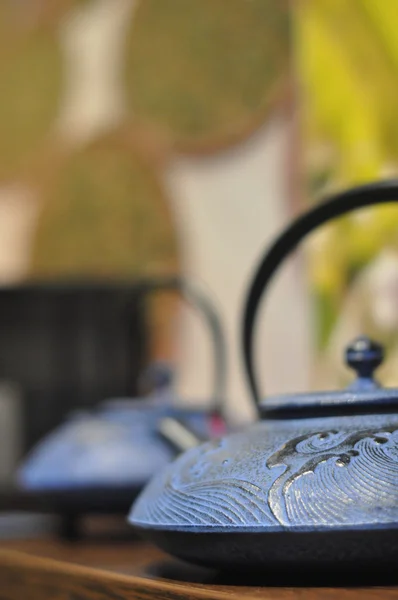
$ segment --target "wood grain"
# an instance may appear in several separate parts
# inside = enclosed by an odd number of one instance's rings
[[[31,600],[144,600],[152,599],[161,600],[269,600],[302,600],[328,599],[350,600],[356,598],[375,600],[381,598],[388,600],[398,598],[398,587],[354,587],[350,588],[316,587],[263,587],[246,585],[234,586],[215,583],[205,584],[206,578],[211,578],[208,571],[187,568],[185,572],[183,566],[177,568],[175,572],[180,574],[174,579],[160,575],[159,565],[168,563],[167,557],[158,551],[144,544],[100,544],[86,543],[75,545],[61,543],[55,540],[46,541],[8,542],[0,545],[0,600],[20,600],[24,598]]]

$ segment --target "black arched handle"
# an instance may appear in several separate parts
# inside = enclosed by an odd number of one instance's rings
[[[352,211],[364,207],[383,203],[398,202],[398,179],[372,183],[341,192],[329,197],[322,203],[300,216],[278,236],[261,261],[254,276],[248,292],[244,309],[242,335],[244,364],[247,378],[251,393],[257,405],[260,401],[260,393],[253,362],[254,329],[257,313],[262,295],[266,291],[273,276],[285,259],[308,234],[325,223]]]
[[[224,413],[225,406],[227,367],[227,351],[224,333],[220,317],[213,304],[199,287],[199,286],[184,278],[176,277],[166,277],[164,278],[143,281],[134,299],[135,302],[140,301],[151,294],[168,291],[174,291],[179,292],[183,299],[194,307],[202,316],[208,328],[211,338],[213,347],[214,363],[213,367],[212,398],[214,412],[220,414]]]

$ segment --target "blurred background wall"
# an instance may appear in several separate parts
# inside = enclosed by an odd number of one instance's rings
[[[228,399],[231,414],[244,418],[252,414],[241,364],[240,319],[246,286],[265,245],[295,214],[334,189],[397,173],[398,153],[396,114],[398,75],[398,49],[394,27],[398,14],[396,3],[373,0],[305,0],[293,4],[265,0],[5,0],[0,5],[0,282],[5,285],[59,278],[122,280],[179,273],[197,280],[211,296],[221,313],[226,330],[229,355]],[[361,211],[317,232],[279,276],[260,319],[257,338],[257,366],[265,393],[335,387],[348,381],[340,356],[347,341],[362,331],[385,342],[390,354],[381,374],[385,383],[397,385],[398,209],[392,206]],[[151,356],[177,362],[180,393],[193,400],[207,397],[212,365],[209,343],[198,317],[171,296],[154,301],[151,319]]]
[[[292,16],[287,2],[255,0],[3,0],[0,9],[0,94],[0,277],[3,283],[59,277],[131,278],[179,272],[198,281],[213,298],[224,320],[229,351],[229,396],[231,412],[244,417],[252,414],[240,361],[240,319],[246,285],[266,244],[299,208],[297,107],[292,69]],[[281,274],[261,322],[258,337],[258,368],[266,391],[307,389],[310,371],[309,297],[300,263],[295,259]],[[211,365],[210,345],[197,319],[172,298],[154,307],[152,355],[178,361],[181,393],[193,399],[207,396]],[[179,343],[172,344],[170,332],[178,332]]]

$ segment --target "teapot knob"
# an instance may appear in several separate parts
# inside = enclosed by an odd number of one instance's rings
[[[373,380],[373,373],[383,361],[384,357],[384,350],[382,346],[365,336],[362,336],[355,339],[346,349],[346,364],[350,367],[355,370],[359,379],[366,379]]]

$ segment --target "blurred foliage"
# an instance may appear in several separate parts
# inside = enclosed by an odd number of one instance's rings
[[[344,0],[304,0],[296,11],[296,49],[301,81],[303,126],[306,140],[306,170],[308,178],[308,196],[312,200],[326,190],[339,188],[383,177],[386,173],[398,171],[398,121],[396,117],[398,105],[398,40],[395,29],[398,17],[398,3],[375,0],[357,0],[351,3]],[[312,245],[310,255],[310,273],[318,303],[320,344],[326,343],[346,290],[355,276],[384,246],[397,243],[398,221],[398,206],[383,206],[356,212],[327,227]]]
[[[0,176],[4,177],[18,172],[24,166],[25,162],[32,159],[36,150],[49,132],[57,114],[62,86],[62,64],[60,50],[55,35],[46,30],[32,32],[14,44],[11,42],[0,54],[0,80],[1,84],[0,105]]]
[[[163,3],[157,0],[141,0],[134,18],[128,40],[125,69],[127,100],[133,114],[157,124],[176,137],[178,141],[212,139],[247,128],[259,114],[263,114],[274,99],[277,84],[286,73],[289,54],[289,13],[286,1],[260,0],[169,0]]]
[[[396,33],[390,30],[390,35],[380,24],[388,21],[395,22],[398,17],[398,3],[373,0],[357,0],[353,3],[342,0],[307,0],[299,5],[297,23],[297,45],[304,97],[302,107],[307,138],[316,146],[314,152],[322,145],[329,147],[330,176],[337,184],[345,184],[378,177],[389,163],[395,163],[398,152],[398,123],[396,119],[396,100],[398,89],[398,45],[395,39]],[[394,44],[397,48],[396,57],[392,51]]]
[[[55,183],[45,196],[44,203],[37,228],[32,257],[31,274],[39,277],[63,275],[104,276],[127,277],[175,271],[177,262],[177,251],[170,216],[167,211],[166,202],[153,171],[131,150],[129,154],[122,148],[106,140],[89,148],[75,153],[61,170]]]

